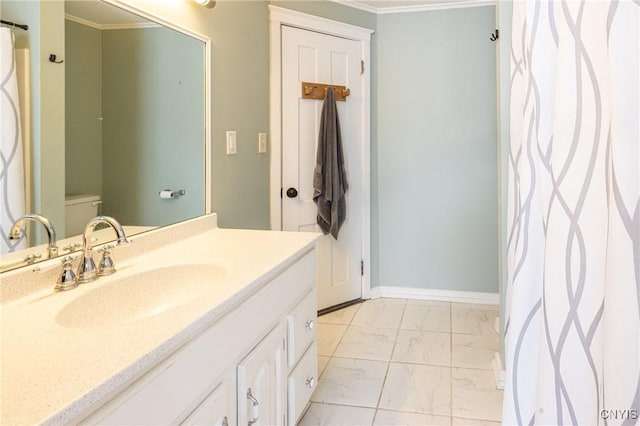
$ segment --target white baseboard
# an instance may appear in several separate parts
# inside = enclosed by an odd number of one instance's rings
[[[503,368],[501,360],[500,353],[496,352],[494,358],[492,362],[492,366],[497,389],[502,390],[504,389],[504,385],[505,371]]]
[[[445,301],[454,302],[499,305],[499,294],[495,293],[469,292],[463,291],[432,289],[427,289],[400,287],[379,286],[381,287],[373,287],[370,294],[373,299],[382,297],[393,298],[401,298],[423,300]]]

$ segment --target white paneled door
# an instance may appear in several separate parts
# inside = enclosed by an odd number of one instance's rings
[[[364,78],[362,74],[362,44],[357,41],[282,25],[282,182],[283,186],[282,203],[282,219],[283,231],[319,231],[316,222],[317,210],[313,198],[313,179],[321,111],[323,100],[301,99],[301,82],[308,82],[343,85],[350,89],[350,94],[345,102],[337,102],[349,188],[346,194],[347,215],[336,242],[331,236],[323,236],[318,243],[318,270],[317,274],[318,310],[362,297],[362,277],[361,273],[363,224],[363,165],[365,112],[364,105]]]

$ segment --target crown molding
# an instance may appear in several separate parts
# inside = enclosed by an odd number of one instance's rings
[[[429,11],[449,9],[489,6],[495,6],[498,0],[478,0],[450,1],[444,0],[437,3],[409,5],[393,7],[376,7],[366,4],[361,3],[356,0],[328,0],[330,1],[350,7],[376,14],[384,14],[405,13]]]
[[[96,29],[101,30],[111,30],[134,29],[159,28],[163,26],[153,22],[137,23],[115,24],[99,24],[95,22],[66,13],[65,14],[65,19],[83,25]]]
[[[348,7],[365,11],[376,14],[379,13],[379,9],[373,6],[366,4],[360,3],[356,1],[352,0],[328,0],[335,3],[341,4]]]

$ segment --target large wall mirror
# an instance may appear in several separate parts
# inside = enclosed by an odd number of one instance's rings
[[[97,214],[112,216],[122,223],[129,235],[206,214],[210,209],[209,193],[209,116],[208,106],[209,64],[208,39],[173,25],[162,24],[148,14],[124,6],[127,10],[104,1],[65,0],[64,5],[64,54],[57,59],[65,61],[57,65],[64,70],[64,194],[55,194],[56,203],[63,203],[66,212],[83,202]],[[69,254],[69,239],[77,239],[87,221],[66,217],[64,224],[54,222],[58,238],[59,255]],[[31,236],[31,245],[20,252],[3,255],[2,270],[23,266],[20,260],[30,253],[46,253],[42,239]],[[3,1],[3,18],[17,8],[37,8],[37,13],[48,13],[35,2]],[[30,35],[43,39],[45,29],[31,27],[29,35],[21,35],[23,40]],[[52,64],[46,63],[36,67],[31,63],[31,78],[39,78],[34,72]],[[159,195],[162,190],[174,191],[174,198]],[[39,57],[45,60],[47,52],[40,52]],[[40,225],[27,224],[30,230]],[[46,254],[39,259],[46,261]]]

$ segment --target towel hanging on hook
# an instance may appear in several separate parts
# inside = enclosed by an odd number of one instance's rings
[[[334,91],[332,87],[328,87],[322,108],[317,148],[316,163],[313,175],[313,200],[317,206],[317,224],[325,235],[330,233],[337,241],[339,231],[346,218],[346,201],[345,197],[348,187],[340,126]]]

